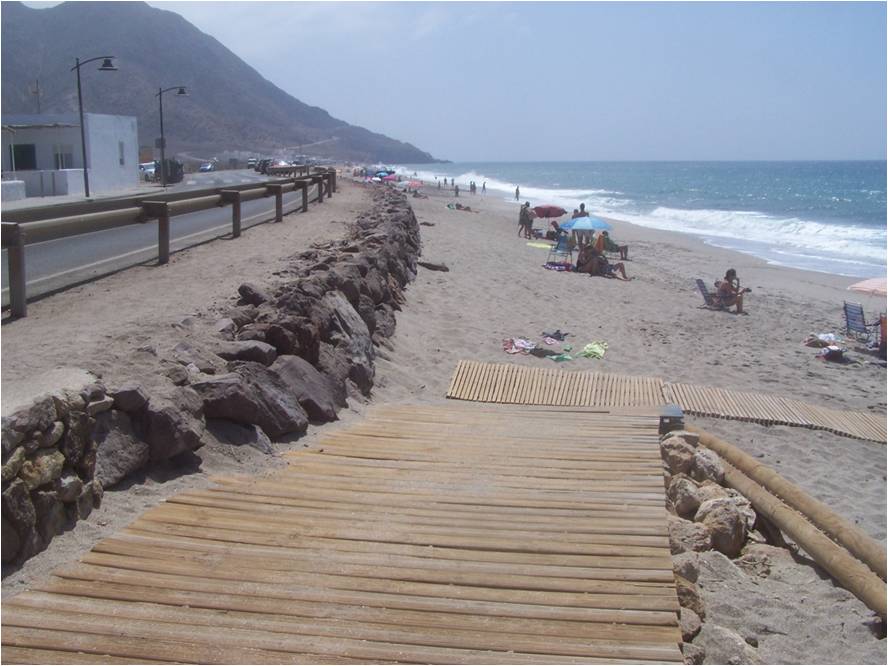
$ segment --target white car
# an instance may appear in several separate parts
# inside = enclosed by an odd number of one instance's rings
[[[202,163],[198,170],[201,172],[211,172],[216,170],[215,164],[212,162]]]

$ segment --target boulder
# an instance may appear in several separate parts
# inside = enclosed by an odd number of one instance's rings
[[[700,564],[700,555],[692,550],[672,555],[673,570],[675,574],[691,582],[696,583],[699,576]]]
[[[296,398],[311,420],[317,422],[325,422],[337,420],[335,388],[329,378],[321,373],[304,359],[297,356],[280,356],[269,369],[278,376]]]
[[[208,351],[198,347],[187,341],[182,341],[175,346],[172,353],[174,359],[182,365],[187,366],[191,364],[195,365],[201,372],[208,374],[215,374],[222,366],[222,360],[214,354]]]
[[[256,425],[245,425],[222,419],[216,419],[208,418],[207,423],[207,429],[219,442],[235,446],[247,445],[269,455],[274,452],[271,442],[267,435]]]
[[[712,499],[727,497],[728,495],[727,489],[711,481],[706,480],[699,484],[697,495],[701,504],[706,501]]]
[[[110,396],[103,396],[102,398],[89,402],[86,407],[87,414],[91,416],[96,416],[96,415],[111,409],[114,403],[114,399]]]
[[[676,590],[679,603],[682,608],[687,608],[694,612],[700,619],[705,619],[705,613],[704,604],[699,589],[697,585],[680,576],[675,576],[675,582]]]
[[[218,320],[214,327],[217,332],[225,338],[229,340],[233,338],[237,330],[237,326],[231,318],[226,317]]]
[[[176,364],[178,365],[170,365],[164,369],[164,373],[171,381],[175,386],[182,386],[188,384],[189,380],[189,373],[183,366]]]
[[[363,294],[361,294],[358,301],[357,307],[357,311],[366,325],[371,336],[375,332],[376,326],[376,322],[375,305],[370,297]]]
[[[5,564],[15,561],[21,546],[21,542],[18,534],[10,521],[8,521],[4,515],[2,518],[2,537],[0,537],[0,545],[2,545],[2,562]]]
[[[702,623],[698,614],[689,608],[681,607],[679,615],[679,623],[683,641],[688,642],[692,640],[700,631]]]
[[[38,398],[28,406],[18,410],[10,416],[9,423],[14,430],[26,434],[36,431],[47,431],[57,419],[57,412],[54,401],[51,395],[47,394]]]
[[[80,392],[80,395],[86,404],[101,400],[105,397],[106,393],[104,386],[98,383],[91,383],[82,388]]]
[[[666,462],[672,474],[688,474],[691,469],[694,457],[695,450],[693,446],[689,444],[682,437],[668,437],[661,442],[660,446],[662,459]]]
[[[686,430],[672,430],[663,435],[660,441],[670,438],[678,438],[683,440],[691,446],[695,448],[698,446],[699,440],[699,435]]]
[[[37,491],[31,494],[37,517],[35,527],[44,544],[48,544],[54,536],[61,533],[64,529],[68,521],[67,514],[64,506],[54,491]]]
[[[263,365],[249,362],[240,362],[235,365],[234,372],[194,384],[193,387],[201,397],[205,415],[209,418],[225,419],[245,425],[257,424],[270,438],[278,438],[291,433],[303,433],[307,427],[308,420],[305,412],[280,378]]]
[[[706,652],[701,646],[691,643],[683,643],[680,645],[685,664],[703,664],[706,657]]]
[[[269,326],[267,323],[249,323],[240,329],[235,339],[243,341],[252,340],[264,342],[266,341],[266,332]]]
[[[95,478],[105,487],[111,487],[133,472],[147,465],[150,457],[150,447],[136,435],[130,419],[126,412],[115,410],[97,416],[92,438],[96,444],[96,455]]]
[[[332,292],[326,294],[322,300],[323,305],[330,309],[333,319],[332,324],[335,330],[348,337],[370,337],[368,328],[355,309],[340,292]]]
[[[705,501],[698,509],[694,519],[696,524],[701,524],[707,528],[710,534],[713,548],[729,557],[736,557],[740,552],[745,541],[746,529],[745,519],[730,498],[718,498]]]
[[[94,421],[89,415],[81,411],[71,411],[68,416],[68,422],[66,430],[59,448],[70,465],[75,466],[79,464],[83,458],[87,445],[90,440]]]
[[[31,459],[25,460],[19,473],[20,478],[29,490],[34,489],[51,482],[60,477],[65,461],[65,457],[62,452],[54,448],[38,450]]]
[[[317,368],[328,378],[335,404],[341,407],[347,406],[347,390],[345,383],[348,377],[349,369],[348,361],[344,352],[325,342],[320,342],[318,346],[318,355]]]
[[[667,496],[671,501],[676,512],[680,516],[684,518],[692,518],[699,507],[700,501],[698,495],[698,484],[684,474],[678,474],[672,477],[667,490]]]
[[[30,496],[29,489],[23,480],[16,478],[2,493],[2,516],[12,524],[23,542],[27,533],[33,529],[36,521],[36,512]]]
[[[339,263],[330,269],[327,274],[327,283],[331,289],[338,290],[347,300],[353,306],[357,306],[360,293],[360,285],[362,278],[359,270],[354,265],[347,263]]]
[[[46,448],[54,446],[62,439],[65,429],[64,423],[60,421],[55,421],[47,430],[43,432],[41,436],[38,440],[39,448]]]
[[[240,296],[239,305],[252,305],[257,306],[270,300],[268,293],[263,289],[252,283],[243,283],[238,288],[238,292]]]
[[[95,505],[95,497],[91,485],[87,483],[82,490],[75,504],[76,514],[77,518],[81,520],[86,519],[91,513]]]
[[[242,341],[223,342],[218,348],[216,354],[222,358],[231,361],[235,360],[256,362],[265,365],[269,365],[274,362],[277,355],[275,347],[268,343],[256,340]]]
[[[82,490],[83,483],[79,476],[73,473],[64,474],[56,481],[55,488],[57,497],[64,503],[71,503],[77,500]]]
[[[281,325],[276,323],[270,323],[265,331],[265,338],[268,344],[272,345],[278,355],[298,354],[301,350],[300,342],[297,335]]]
[[[190,388],[174,388],[167,396],[154,395],[145,408],[136,418],[137,432],[149,447],[151,461],[164,460],[182,453],[200,448],[203,444],[202,437],[204,430],[201,398]]]
[[[2,483],[5,484],[13,480],[19,473],[23,465],[27,458],[25,448],[19,447],[14,450],[5,463],[2,468]]]
[[[24,433],[14,430],[11,420],[3,416],[2,435],[2,454],[4,458],[15,450],[21,444],[25,437]]]
[[[136,412],[143,408],[147,403],[149,398],[145,390],[138,383],[132,382],[127,382],[119,388],[111,392],[114,402],[114,408],[126,412]]]
[[[257,313],[256,307],[252,305],[245,305],[243,306],[230,308],[227,313],[227,318],[233,321],[238,328],[242,327],[254,321]]]
[[[674,516],[668,515],[667,520],[669,534],[670,550],[673,555],[686,552],[702,552],[712,548],[712,541],[708,527],[704,524],[697,523]]]
[[[704,623],[694,643],[705,650],[707,660],[711,663],[718,664],[758,664],[762,663],[756,650],[745,641],[741,635],[732,630],[712,622]]]
[[[724,466],[720,457],[713,451],[702,447],[696,449],[693,457],[693,461],[691,469],[691,475],[695,480],[700,481],[709,480],[721,485],[724,481]]]

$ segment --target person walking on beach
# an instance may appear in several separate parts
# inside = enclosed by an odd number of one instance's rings
[[[482,194],[485,194],[486,192],[486,182],[485,180],[482,184]]]
[[[459,195],[459,187],[457,184],[454,188],[455,195],[458,199]]]
[[[516,187],[515,194],[515,200],[518,201],[520,200],[520,189],[517,185]]]

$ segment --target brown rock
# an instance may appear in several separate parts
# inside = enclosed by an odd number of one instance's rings
[[[256,362],[265,365],[271,365],[277,356],[276,348],[269,343],[256,340],[240,341],[241,340],[221,343],[216,352],[221,358],[232,361],[235,360]]]
[[[662,458],[667,464],[672,474],[676,474],[680,473],[687,474],[690,472],[692,465],[695,451],[694,447],[689,444],[681,437],[670,437],[663,440],[660,445]]]
[[[689,608],[681,607],[679,617],[679,623],[682,635],[682,640],[689,643],[700,631],[702,624],[700,617],[694,611]]]
[[[114,407],[125,412],[136,412],[143,408],[147,403],[149,398],[142,386],[134,382],[128,382],[116,390],[111,392],[114,402]]]
[[[110,396],[103,396],[101,399],[89,402],[86,407],[87,413],[91,416],[96,416],[96,415],[109,410],[113,407],[114,399]]]
[[[722,460],[714,451],[702,447],[695,450],[691,472],[691,477],[698,481],[710,480],[718,484],[724,483],[724,466]]]
[[[674,507],[677,514],[684,518],[692,518],[699,507],[700,501],[698,495],[698,484],[685,474],[677,474],[672,478],[667,490],[667,495]]]
[[[672,555],[686,552],[699,552],[708,550],[712,548],[711,536],[706,525],[669,515],[667,521],[669,533],[670,548]]]
[[[676,590],[680,606],[687,608],[694,612],[701,619],[705,619],[705,611],[703,602],[699,589],[697,585],[679,576],[675,577]]]
[[[691,582],[696,583],[699,575],[699,570],[700,556],[697,552],[691,551],[687,551],[672,556],[673,570],[675,574],[684,578]]]
[[[709,529],[713,548],[731,558],[738,556],[745,541],[746,528],[743,516],[729,498],[716,498],[703,503],[698,510],[695,519],[695,523],[703,525]]]
[[[267,292],[263,289],[252,283],[244,283],[239,286],[238,291],[240,298],[240,304],[256,305],[257,306],[270,300],[270,298]]]
[[[336,408],[335,388],[332,381],[320,372],[304,359],[296,356],[280,356],[270,368],[280,378],[297,400],[312,421],[321,422],[333,421],[337,419]]]
[[[5,484],[15,478],[19,473],[27,457],[25,449],[21,447],[15,449],[2,468],[2,483]]]
[[[94,420],[85,413],[80,411],[71,411],[68,416],[68,424],[60,446],[61,451],[70,465],[77,465],[82,459],[91,435]]]
[[[33,459],[26,460],[22,465],[19,475],[29,490],[34,489],[51,482],[60,477],[65,461],[64,455],[58,450],[54,449],[41,449],[36,452]]]
[[[93,437],[96,447],[96,462],[94,476],[105,487],[111,487],[133,472],[147,465],[150,457],[150,446],[136,436],[130,418],[125,411],[114,410],[97,416]]]
[[[54,399],[49,394],[37,398],[31,405],[18,410],[10,416],[8,422],[12,429],[25,434],[31,433],[35,431],[47,431],[58,418]]]
[[[758,664],[762,663],[757,650],[748,644],[737,632],[709,621],[703,625],[699,634],[695,640],[697,644],[706,651],[707,659],[710,663],[719,664]]]
[[[692,643],[681,643],[681,650],[686,664],[703,664],[705,660],[706,654],[705,650],[701,647]]]
[[[38,440],[40,448],[47,448],[56,445],[63,437],[65,430],[64,422],[56,421],[46,430]]]

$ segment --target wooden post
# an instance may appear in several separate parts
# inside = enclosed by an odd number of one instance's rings
[[[25,249],[24,236],[19,225],[12,223],[2,223],[2,246],[8,250],[8,271],[10,302],[11,314],[13,318],[22,318],[27,316],[25,260]]]
[[[333,174],[328,171],[324,174],[325,178],[326,186],[327,197],[331,198],[335,190],[334,185]]]
[[[332,169],[330,173],[331,173],[331,191],[335,193],[337,190],[337,174],[335,169]]]
[[[234,239],[241,236],[241,193],[237,190],[220,190],[224,201],[232,204],[232,235]]]
[[[270,184],[266,186],[268,191],[274,194],[275,198],[275,222],[281,222],[283,218],[283,204],[282,200],[283,194],[282,184]]]
[[[308,183],[302,180],[301,184],[302,192],[302,212],[307,214],[309,201],[308,196]]]
[[[317,202],[322,203],[324,199],[324,180],[322,176],[315,176],[313,180],[317,186]]]
[[[158,220],[158,265],[168,264],[170,252],[170,221],[168,203],[164,201],[142,201],[142,208],[149,217],[156,217]]]

